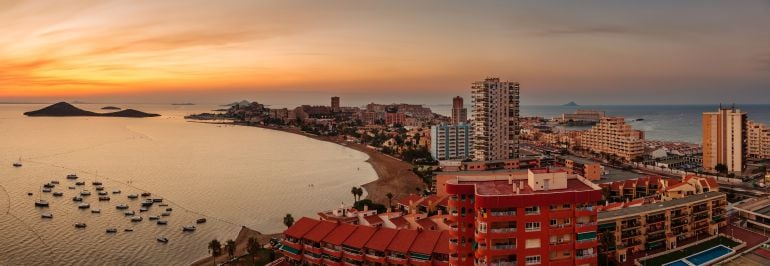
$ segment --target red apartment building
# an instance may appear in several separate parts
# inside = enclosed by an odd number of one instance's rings
[[[449,232],[450,264],[455,265],[489,265],[493,266],[514,265],[597,265],[597,223],[597,212],[595,206],[602,197],[601,188],[580,176],[567,174],[564,170],[535,169],[528,171],[527,175],[515,174],[498,171],[482,175],[459,175],[446,182],[446,191],[449,195],[449,223],[452,228]]]
[[[309,218],[303,217],[284,232],[285,237],[280,248],[281,253],[287,257],[290,264],[299,265],[327,265],[331,266],[354,265],[405,265],[428,266],[449,266],[449,235],[447,231],[432,231],[380,228],[329,221],[320,221]]]

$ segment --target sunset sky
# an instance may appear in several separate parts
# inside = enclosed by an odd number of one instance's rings
[[[372,102],[449,103],[454,95],[468,96],[470,82],[490,75],[521,82],[523,104],[558,104],[574,100],[586,104],[643,104],[736,102],[741,103],[770,103],[770,1],[291,1],[219,0],[111,1],[89,0],[48,1],[0,0],[0,102],[75,100],[115,102],[228,102],[244,98],[281,104],[325,103],[330,95],[339,95],[351,105]]]

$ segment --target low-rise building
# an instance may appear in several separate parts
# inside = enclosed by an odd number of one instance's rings
[[[611,211],[598,212],[598,222],[599,244],[601,252],[622,263],[627,261],[630,255],[635,253],[676,248],[679,243],[700,238],[705,238],[719,233],[719,229],[727,225],[726,214],[727,199],[724,193],[713,191],[676,199],[633,207],[623,208]]]
[[[580,175],[588,179],[593,181],[601,179],[604,169],[601,163],[578,157],[574,156],[558,156],[557,159],[558,162],[563,165],[569,174],[575,174]]]
[[[440,266],[449,265],[449,237],[447,231],[435,231],[429,230],[421,231],[405,229],[376,228],[367,226],[345,224],[328,221],[319,221],[303,217],[284,232],[285,238],[281,243],[280,252],[289,259],[289,263],[296,264],[327,265],[397,265]]]

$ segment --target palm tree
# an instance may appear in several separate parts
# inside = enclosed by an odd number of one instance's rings
[[[363,196],[364,191],[362,187],[358,187],[356,190],[356,194],[357,194],[359,202],[361,199],[362,194]]]
[[[261,248],[261,246],[257,239],[254,237],[250,237],[247,242],[247,251],[252,259],[253,261]]]
[[[294,223],[294,219],[291,214],[286,214],[286,215],[283,220],[284,225],[288,226],[287,227],[287,228],[292,226]]]
[[[392,199],[394,195],[392,193],[388,192],[386,195],[386,196],[388,199],[389,205],[388,203],[388,208],[392,208]]]
[[[225,248],[230,258],[231,258],[234,256],[236,248],[236,244],[234,240],[230,239],[226,241],[226,243]]]
[[[351,194],[353,194],[354,198],[354,206],[357,201],[357,189],[356,187],[352,187],[351,190]]]
[[[210,254],[215,258],[221,255],[221,244],[218,240],[214,239],[215,240],[210,241],[208,245],[208,249]]]

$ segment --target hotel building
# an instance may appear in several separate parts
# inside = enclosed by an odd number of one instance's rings
[[[748,121],[747,126],[747,157],[751,158],[760,159],[770,159],[770,128],[763,124],[752,121]]]
[[[458,124],[448,125],[442,124],[432,126],[430,135],[431,139],[431,143],[430,152],[435,160],[462,160],[472,158],[471,148],[472,146],[472,132],[469,124]]]
[[[633,253],[656,251],[676,248],[679,242],[704,238],[718,234],[720,228],[727,225],[726,214],[727,199],[724,193],[713,191],[709,191],[701,194],[660,202],[610,211],[599,212],[598,219],[599,244],[601,252],[622,263],[627,261]]]
[[[715,172],[717,164],[722,164],[727,166],[728,172],[741,172],[745,164],[746,150],[746,132],[747,118],[746,114],[735,108],[721,108],[716,112],[703,112],[702,134],[703,138],[703,167],[705,170]]]
[[[449,266],[449,236],[446,231],[416,230],[380,228],[327,221],[320,221],[303,217],[284,232],[285,237],[280,246],[280,252],[289,259],[289,263],[296,265],[327,265],[331,266],[352,265],[405,265],[428,266]]]
[[[453,103],[452,112],[451,123],[455,125],[468,123],[467,122],[467,110],[464,106],[464,102],[462,97],[458,96],[457,96],[453,98]]]
[[[587,131],[582,135],[581,142],[582,146],[596,153],[606,153],[618,156],[628,161],[632,160],[639,156],[642,156],[644,152],[644,133],[638,130],[634,130],[631,126],[625,123],[625,119],[621,117],[602,117],[599,123],[591,129]]]
[[[453,179],[446,181],[446,190],[449,195],[450,253],[450,264],[457,265],[597,265],[597,223],[597,212],[594,205],[602,198],[601,188],[578,175],[569,175],[564,171],[553,171],[546,169],[528,170],[524,177],[505,171],[489,172],[483,175],[458,175]]]
[[[340,104],[340,97],[334,96],[335,97],[331,97],[331,106],[332,112],[339,112],[341,111]]]
[[[474,132],[474,159],[480,161],[515,159],[519,156],[518,145],[519,101],[519,82],[501,82],[499,78],[488,78],[482,81],[474,82],[472,86],[473,117],[472,124]]]

